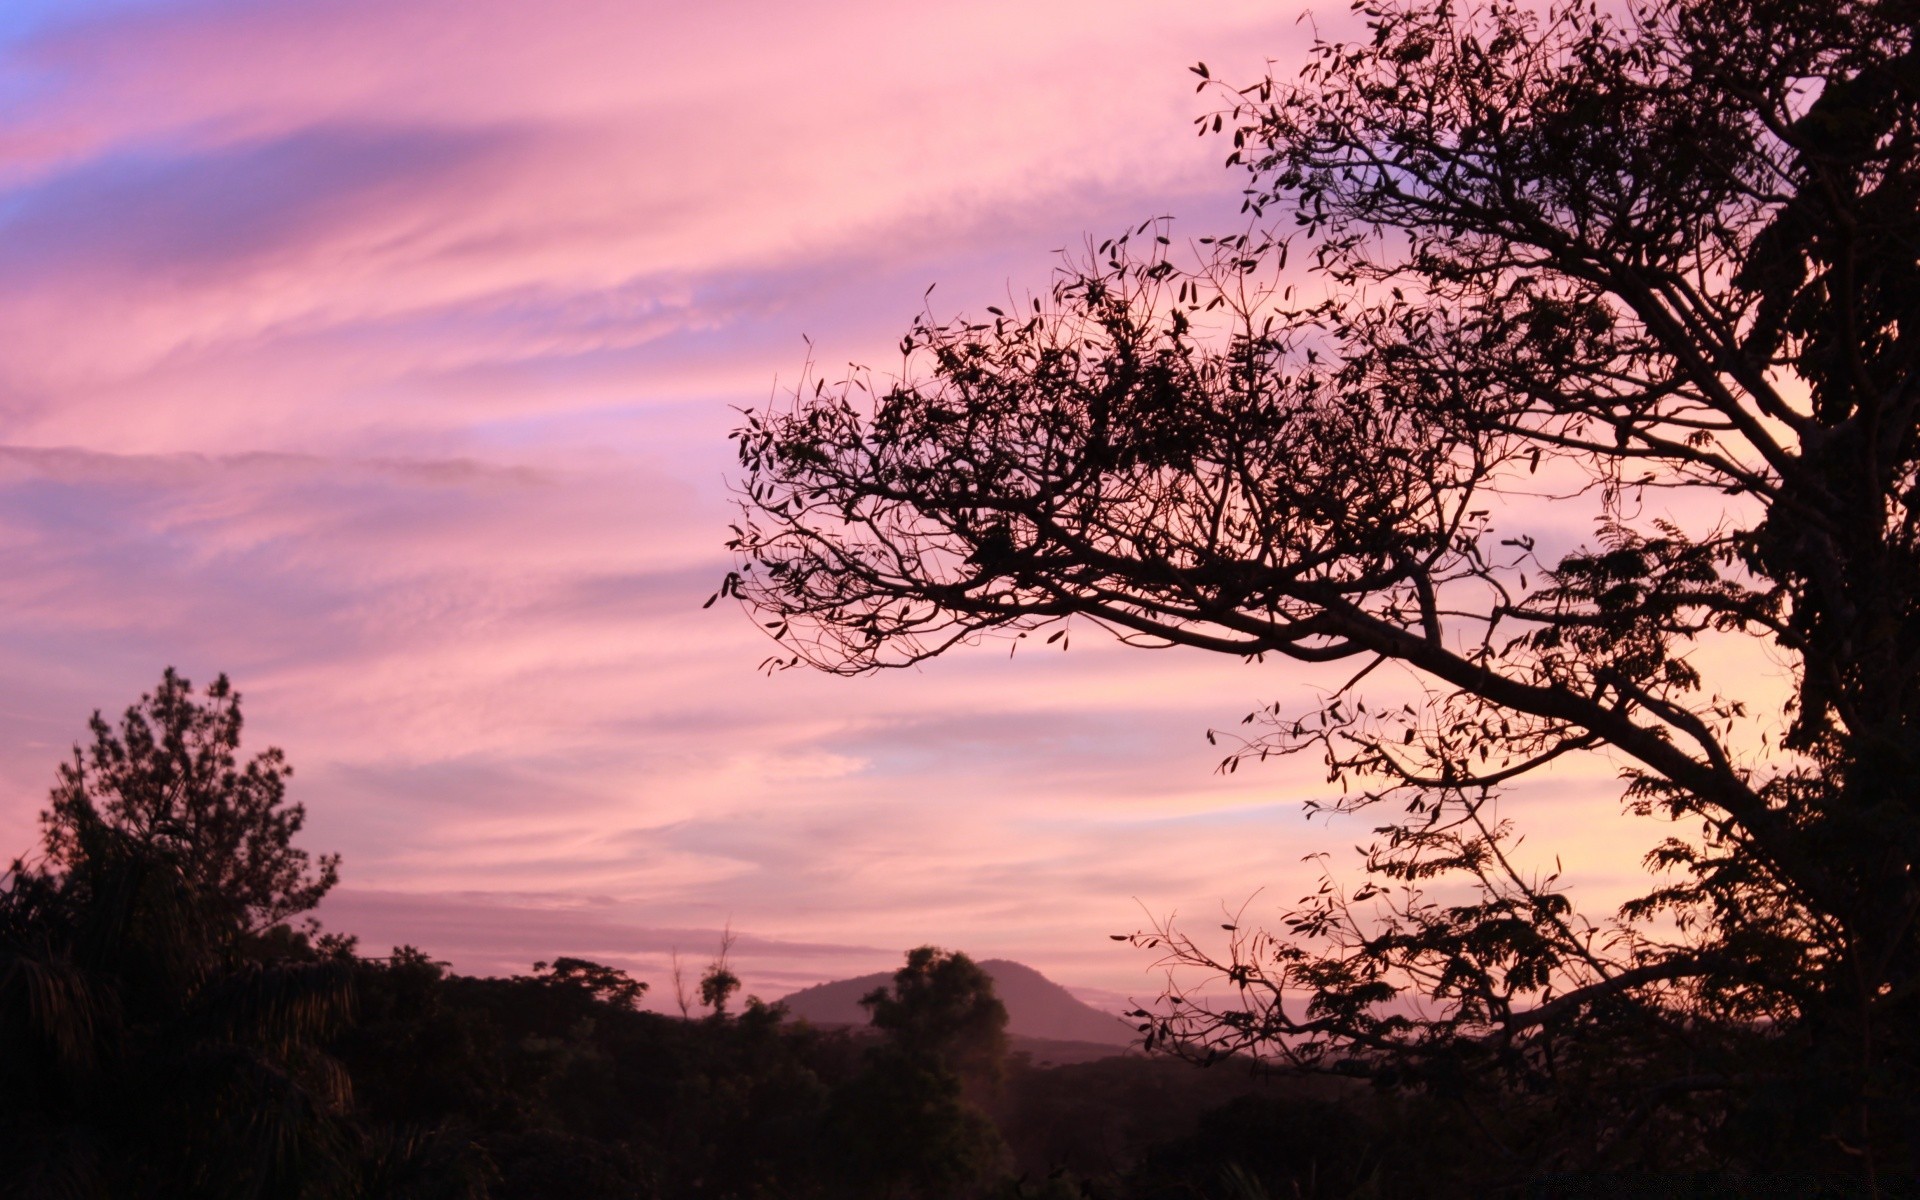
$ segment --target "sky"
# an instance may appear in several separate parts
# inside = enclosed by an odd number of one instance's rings
[[[1327,790],[1317,763],[1291,762],[1220,776],[1204,733],[1272,700],[1307,699],[1333,676],[1075,639],[1065,655],[984,645],[911,671],[858,679],[756,671],[768,643],[736,607],[701,608],[725,572],[735,411],[790,387],[808,360],[888,367],[914,314],[953,315],[1044,288],[1059,252],[1162,214],[1191,236],[1233,228],[1241,183],[1192,123],[1218,103],[1193,92],[1192,62],[1242,82],[1297,60],[1314,27],[1296,7],[1239,0],[1055,0],[1049,4],[584,0],[12,0],[0,7],[0,791],[0,843],[24,852],[56,769],[93,710],[125,708],[171,665],[198,682],[225,671],[244,695],[248,746],[285,748],[308,819],[302,845],[343,854],[342,882],[319,916],[375,953],[406,942],[471,973],[508,973],[568,953],[628,968],[664,998],[675,952],[697,972],[731,926],[733,967],[760,996],[891,966],[923,942],[1027,963],[1110,1008],[1157,993],[1152,956],[1108,939],[1173,913],[1210,928],[1224,905],[1267,920],[1314,884],[1316,851],[1344,865],[1369,822],[1308,823],[1299,804]],[[1546,836],[1579,841],[1594,888],[1614,888],[1637,855],[1619,850],[1612,764],[1563,773],[1530,813]]]

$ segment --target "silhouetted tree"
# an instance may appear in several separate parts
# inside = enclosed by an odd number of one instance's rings
[[[1222,1138],[1197,1139],[1142,1164],[1149,1147],[1193,1130],[1199,1110],[1238,1091],[1211,1074],[1168,1089],[1169,1062],[1118,1059],[1062,1079],[1025,1065],[1003,1077],[1006,1015],[988,976],[966,957],[923,946],[869,1002],[878,1036],[818,1030],[750,997],[737,1015],[723,1011],[731,986],[711,1002],[716,1018],[697,1022],[639,1010],[646,984],[611,966],[564,956],[507,979],[463,978],[412,945],[360,959],[354,938],[262,924],[266,912],[287,918],[333,879],[302,865],[280,792],[240,786],[237,698],[223,684],[200,697],[172,672],[115,733],[95,719],[95,754],[60,774],[40,856],[16,863],[0,884],[0,1196],[312,1198],[658,1200],[825,1200],[1087,1195],[1068,1166],[1097,1174],[1100,1195],[1131,1195],[1121,1173],[1138,1166],[1143,1196],[1215,1176],[1206,1160]],[[1020,1128],[1030,1187],[1003,1177],[1013,1159],[984,1100],[1006,1129]],[[1247,1158],[1276,1179],[1299,1177],[1292,1151]],[[227,760],[226,771],[155,766],[168,743],[177,762]],[[728,970],[729,930],[708,975]],[[1318,1146],[1310,1167],[1341,1162]]]
[[[237,770],[239,700],[222,679],[199,701],[186,681],[168,671],[160,690],[129,711],[119,738],[95,715],[93,755],[63,768],[45,819],[44,854],[32,862],[16,860],[0,888],[0,1194],[40,1196],[293,1196],[342,1194],[352,1184],[353,1132],[345,1118],[350,1093],[344,1073],[316,1045],[345,1018],[350,997],[344,963],[263,956],[274,924],[307,909],[334,880],[334,858],[309,875],[306,855],[290,845],[301,811],[282,808],[284,765],[273,750]]]
[[[646,982],[633,979],[627,972],[584,959],[562,956],[550,963],[536,961],[534,979],[546,986],[570,991],[597,1002],[629,1010],[635,1009],[649,987]]]
[[[724,1016],[730,999],[740,988],[742,982],[732,971],[715,963],[702,976],[699,987],[702,1003],[712,1010],[715,1016]]]
[[[241,765],[237,758],[242,728],[240,696],[222,674],[197,698],[190,682],[168,667],[158,688],[127,709],[116,730],[96,711],[91,719],[92,746],[74,746],[71,761],[61,766],[49,809],[43,815],[47,867],[67,871],[85,851],[86,830],[100,826],[174,864],[205,904],[231,909],[224,917],[238,934],[258,933],[313,909],[337,881],[339,855],[323,855],[317,861],[292,841],[305,824],[305,807],[285,800],[286,779],[293,773],[279,748],[269,748]]]
[[[1466,1096],[1493,1080],[1541,1161],[1797,1163],[1913,1173],[1920,1107],[1920,156],[1920,61],[1910,0],[1652,0],[1627,6],[1366,0],[1367,40],[1317,44],[1296,81],[1258,80],[1205,119],[1246,169],[1249,227],[1174,257],[1164,222],[1103,243],[1024,312],[912,326],[900,382],[813,383],[737,430],[745,498],[726,583],[788,648],[768,663],[852,673],[912,664],[992,632],[1017,638],[1089,623],[1131,643],[1352,666],[1352,678],[1317,706],[1258,710],[1223,765],[1306,750],[1323,754],[1341,809],[1387,808],[1360,887],[1327,886],[1269,933],[1236,927],[1220,950],[1163,927],[1138,938],[1227,983],[1239,1002],[1219,1009],[1175,996],[1154,1033],[1196,1054],[1247,1048]],[[1614,914],[1578,913],[1553,874],[1528,868],[1495,804],[1504,787],[1566,757],[1599,754],[1623,767],[1628,811],[1662,825],[1647,856],[1656,886]],[[1582,547],[1540,524],[1548,501],[1597,521]],[[1381,664],[1401,665],[1414,685],[1369,706],[1358,688]],[[1781,702],[1753,683],[1770,672],[1788,676]]]
[[[891,986],[877,989],[862,998],[861,1004],[869,1010],[871,1021],[902,1053],[941,1065],[962,1078],[993,1082],[1000,1078],[1007,1047],[1005,1005],[997,998],[992,977],[965,954],[923,945],[908,952],[904,966],[894,973]]]
[[[628,1006],[617,991],[596,993],[537,974],[495,980],[455,975],[408,947],[389,958],[356,964],[361,1017],[335,1040],[334,1051],[350,1067],[363,1120],[397,1130],[429,1134],[446,1157],[465,1146],[492,1171],[494,1196],[567,1196],[569,1200],[831,1198],[850,1195],[825,1131],[833,1091],[861,1072],[864,1062],[848,1035],[785,1024],[782,1010],[751,1000],[725,1020],[688,1021]],[[873,1136],[897,1129],[882,1123]]]
[[[1004,1006],[995,995],[992,978],[966,955],[925,945],[910,952],[890,985],[861,999],[887,1040],[865,1052],[863,1070],[836,1092],[829,1122],[839,1176],[864,1195],[938,1200],[977,1195],[999,1174],[1006,1150],[990,1119],[967,1093],[999,1082],[1006,1045]]]
[[[701,1003],[712,1011],[713,1017],[720,1018],[726,1016],[726,1008],[731,998],[743,984],[730,965],[730,951],[736,939],[729,922],[723,931],[716,955],[700,978],[698,988]]]

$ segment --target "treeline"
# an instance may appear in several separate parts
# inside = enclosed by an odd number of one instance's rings
[[[1262,1091],[1248,1074],[1135,1057],[1046,1069],[1007,1052],[1006,1015],[987,975],[962,954],[913,950],[891,985],[868,996],[869,1030],[820,1030],[754,998],[729,1011],[738,983],[722,959],[699,983],[700,1012],[676,1017],[642,1009],[646,983],[606,965],[564,957],[513,978],[465,978],[410,946],[378,958],[304,917],[337,881],[338,858],[311,856],[296,844],[306,813],[285,796],[290,768],[276,750],[240,761],[240,698],[223,677],[202,693],[171,671],[114,725],[95,714],[91,742],[60,767],[37,851],[14,861],[0,889],[0,1195],[42,1197],[740,1198],[1163,1197],[1356,1194],[1390,1172],[1354,1103],[1327,1095]]]
[[[609,966],[566,956],[509,979],[460,977],[412,946],[375,958],[305,917],[337,880],[338,858],[311,856],[296,844],[306,813],[286,798],[287,763],[272,749],[241,763],[239,698],[223,677],[201,694],[171,671],[114,726],[95,715],[91,743],[60,767],[36,852],[14,861],[0,886],[0,1197],[474,1200],[1306,1200],[1393,1196],[1862,1195],[1851,1185],[1679,1176],[1595,1185],[1591,1176],[1560,1175],[1545,1156],[1560,1111],[1527,1094],[1437,1078],[1397,1092],[1345,1080],[1261,1079],[1233,1060],[1206,1071],[1174,1058],[1130,1056],[1050,1068],[1008,1051],[1005,1011],[987,974],[965,956],[922,946],[866,1003],[869,1028],[819,1030],[751,997],[732,1010],[739,983],[721,955],[676,1017],[642,1008],[647,983]]]
[[[1375,1165],[1355,1126],[1340,1138],[1340,1107],[1301,1097],[1285,1101],[1244,1072],[1202,1071],[1170,1059],[1119,1058],[1051,1069],[1001,1055],[1004,1017],[987,979],[964,956],[917,950],[881,1002],[907,1018],[869,1031],[818,1030],[762,1003],[688,1020],[623,1006],[557,971],[503,980],[452,976],[414,953],[355,965],[360,1017],[329,1046],[354,1079],[357,1117],[374,1130],[417,1132],[379,1179],[385,1195],[530,1197],[1136,1197],[1349,1196]],[[954,1021],[953,991],[923,985],[942,967],[976,977],[960,995],[980,998],[987,1023]]]

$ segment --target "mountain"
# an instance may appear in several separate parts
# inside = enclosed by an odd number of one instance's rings
[[[1139,1036],[1128,1022],[1087,1005],[1028,966],[1006,960],[984,960],[978,965],[993,979],[996,993],[1008,1011],[1008,1033],[1016,1038],[1052,1042],[1088,1043],[1122,1049],[1137,1041]],[[803,988],[782,999],[790,1013],[820,1026],[867,1025],[869,1016],[859,1003],[861,997],[892,983],[892,973],[880,973]]]

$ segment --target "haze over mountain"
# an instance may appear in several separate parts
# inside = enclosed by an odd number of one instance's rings
[[[1133,1027],[1120,1018],[1087,1005],[1033,969],[1015,961],[985,960],[978,964],[994,981],[996,993],[1008,1011],[1008,1033],[1014,1037],[1054,1042],[1076,1042],[1123,1048],[1139,1039]],[[792,1015],[822,1026],[868,1024],[870,1014],[859,1004],[860,998],[891,983],[893,976],[890,972],[825,983],[797,991],[781,999]]]

